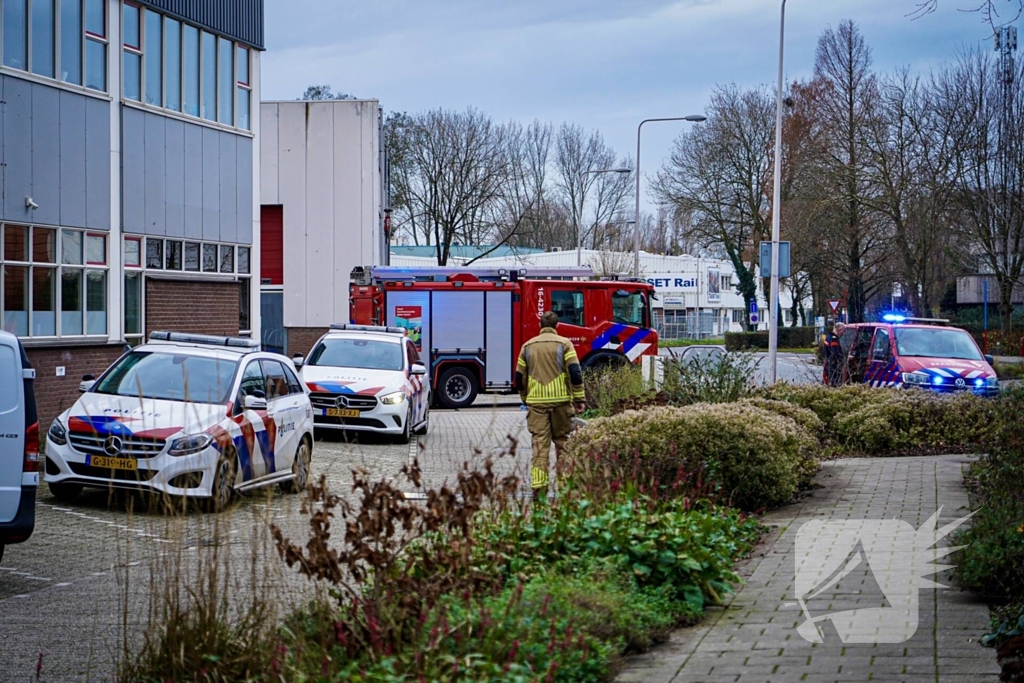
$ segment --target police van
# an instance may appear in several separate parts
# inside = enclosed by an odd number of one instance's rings
[[[949,320],[906,317],[898,314],[887,314],[877,323],[847,324],[840,341],[843,365],[840,369],[843,383],[866,384],[873,387],[919,388],[941,393],[970,392],[984,396],[998,395],[999,387],[992,356],[984,354],[970,334],[965,330],[948,325]]]
[[[39,429],[34,392],[34,380],[35,374],[17,337],[9,333],[0,331],[0,432],[0,560],[6,545],[23,542],[30,537],[34,529],[36,493],[39,481]]]

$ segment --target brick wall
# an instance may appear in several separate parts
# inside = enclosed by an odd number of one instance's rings
[[[35,391],[41,431],[45,433],[53,419],[74,403],[80,395],[78,388],[84,374],[99,376],[125,351],[124,345],[117,345],[25,348],[27,355],[36,372]],[[57,377],[57,367],[64,367],[64,376]]]
[[[239,332],[239,284],[235,282],[217,282],[157,279],[146,277],[146,335],[157,330],[177,331],[230,336],[237,336]]]
[[[301,354],[306,357],[321,336],[327,333],[328,328],[318,328],[290,327],[286,329],[286,355],[292,357],[297,354]]]

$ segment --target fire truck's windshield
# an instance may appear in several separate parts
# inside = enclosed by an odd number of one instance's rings
[[[974,341],[968,333],[962,330],[937,328],[896,327],[895,331],[897,348],[900,356],[931,357],[981,361],[983,358]]]
[[[614,293],[613,300],[613,314],[614,322],[641,327],[646,327],[645,317],[646,297],[640,292],[628,292],[624,290],[619,290]]]
[[[327,338],[318,345],[311,355],[308,365],[380,370],[402,371],[403,367],[403,352],[401,343],[365,339],[347,338],[335,339]]]

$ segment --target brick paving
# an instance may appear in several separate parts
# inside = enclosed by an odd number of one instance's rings
[[[669,642],[646,654],[632,658],[616,680],[622,683],[759,683],[875,681],[914,683],[973,683],[998,681],[998,669],[993,650],[980,647],[977,639],[988,630],[989,612],[985,604],[953,587],[920,589],[917,630],[907,642],[888,644],[843,643],[829,621],[824,622],[824,640],[820,643],[807,642],[796,629],[805,619],[795,600],[796,541],[799,528],[809,521],[901,520],[918,529],[941,507],[940,527],[966,515],[968,499],[962,484],[962,468],[970,459],[959,456],[841,460],[826,463],[818,481],[823,486],[802,501],[770,513],[764,521],[775,528],[740,570],[746,582],[723,609],[713,609],[702,624],[676,632]],[[818,614],[882,605],[883,595],[869,572],[855,570],[826,592]],[[904,614],[898,611],[884,620],[888,633]],[[938,582],[949,585],[948,572],[935,575]],[[889,566],[902,572],[898,554]]]

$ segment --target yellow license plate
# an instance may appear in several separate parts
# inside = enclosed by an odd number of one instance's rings
[[[327,416],[333,417],[350,418],[358,418],[360,414],[359,410],[349,409],[329,408],[325,411]]]
[[[128,470],[133,471],[137,470],[137,461],[132,458],[122,458],[102,456],[88,456],[86,464],[93,467],[115,470]]]

